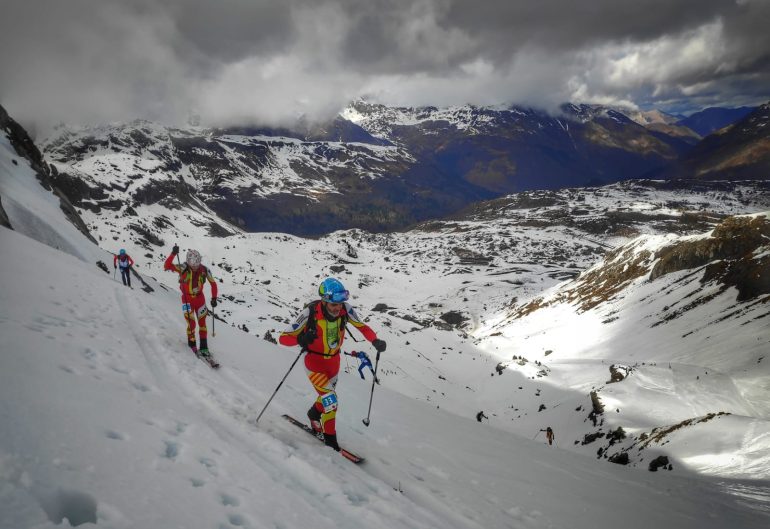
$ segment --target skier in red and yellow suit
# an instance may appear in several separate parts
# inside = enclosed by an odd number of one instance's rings
[[[337,398],[335,390],[340,366],[340,353],[345,334],[345,323],[350,322],[380,353],[386,349],[385,341],[379,339],[371,328],[360,320],[354,309],[346,302],[349,296],[348,292],[339,281],[333,278],[326,278],[319,287],[320,301],[310,303],[288,330],[281,334],[279,341],[282,345],[289,346],[300,345],[306,352],[304,361],[308,378],[319,395],[308,412],[311,425],[316,432],[322,432],[326,445],[340,451],[336,436],[336,420]],[[315,320],[315,328],[308,328],[308,322]]]
[[[175,245],[165,262],[164,269],[168,271],[173,271],[179,273],[179,281],[182,298],[184,316],[187,322],[187,329],[188,345],[196,352],[204,356],[208,355],[206,317],[208,313],[203,288],[207,280],[210,284],[212,298],[211,303],[212,307],[216,307],[218,290],[216,281],[206,267],[201,264],[201,254],[195,250],[188,250],[185,263],[181,266],[172,262],[180,249]],[[196,318],[198,322],[200,341],[200,350],[196,346],[196,339],[195,334]]]

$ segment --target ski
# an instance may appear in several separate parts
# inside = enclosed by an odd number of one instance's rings
[[[208,356],[199,355],[199,359],[200,358],[205,362],[212,368],[214,369],[218,369],[220,368],[220,364],[215,360],[211,354],[207,355]]]
[[[288,415],[285,414],[281,416],[291,423],[300,428],[321,442],[323,442],[323,434],[315,432],[311,427],[304,423],[299,421]],[[363,463],[365,459],[345,449],[341,449],[339,453],[345,458],[356,464]]]
[[[220,365],[214,358],[210,353],[207,355],[203,355],[195,348],[191,348],[192,352],[200,359],[209,365],[212,369],[219,369]]]

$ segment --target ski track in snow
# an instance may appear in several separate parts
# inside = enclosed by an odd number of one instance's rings
[[[377,504],[376,499],[386,500],[390,492],[383,495],[380,487],[363,482],[350,484],[336,493],[337,485],[332,476],[328,476],[329,468],[319,469],[296,457],[295,452],[299,449],[259,431],[254,424],[256,414],[252,408],[243,409],[243,404],[248,397],[248,392],[239,392],[232,389],[244,389],[244,383],[226,369],[214,373],[190,353],[180,360],[179,345],[168,339],[168,328],[180,326],[178,321],[171,322],[168,314],[159,314],[155,309],[139,306],[138,299],[122,290],[117,290],[116,300],[141,351],[159,388],[178,394],[187,405],[200,410],[206,417],[206,426],[212,430],[220,443],[247,455],[250,460],[266,474],[265,479],[283,487],[288,491],[297,490],[307,493],[295,497],[295,501],[307,501],[307,510],[325,513],[331,523],[343,527],[333,521],[344,518],[346,507],[351,504]],[[201,462],[211,474],[216,476],[227,455],[212,447],[213,456],[199,456]],[[187,443],[166,440],[166,457],[172,460],[188,449]],[[270,421],[269,432],[294,441],[297,436],[276,419]],[[442,524],[430,515],[413,506],[418,512],[409,514],[433,523]],[[252,505],[258,511],[271,509],[270,500],[260,507]],[[391,518],[396,514],[386,509],[378,514]],[[227,386],[222,385],[218,375],[226,372]],[[235,487],[251,491],[247,484],[230,484]],[[246,517],[242,517],[236,525],[244,525]],[[342,468],[347,476],[353,470]],[[276,464],[288,460],[288,465]],[[454,520],[467,527],[466,522]],[[174,391],[180,386],[184,392]],[[340,461],[334,461],[336,467],[340,466]],[[296,443],[299,447],[309,443]],[[276,423],[281,424],[276,430]]]

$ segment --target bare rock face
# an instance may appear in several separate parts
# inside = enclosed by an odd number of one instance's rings
[[[619,452],[614,454],[609,457],[609,461],[616,464],[625,465],[629,465],[629,458],[628,453],[624,452]]]
[[[757,217],[729,217],[715,228],[710,238],[693,241],[681,242],[663,249],[655,254],[658,261],[651,272],[650,279],[654,280],[658,277],[672,272],[701,266],[713,260],[739,259],[752,252],[760,246],[767,243],[766,237],[770,234],[770,222],[763,216]]]
[[[66,195],[56,184],[50,167],[44,160],[41,153],[24,128],[12,119],[0,104],[0,129],[6,132],[11,143],[18,155],[26,159],[30,166],[34,170],[39,181],[44,188],[53,192],[60,199],[60,207],[72,224],[96,245],[97,243],[79,214]]]
[[[619,364],[611,364],[609,369],[611,376],[610,380],[606,383],[614,383],[619,382],[623,380],[630,374],[633,369],[631,367]]]
[[[657,471],[660,467],[667,468],[668,470],[672,470],[672,465],[670,465],[669,460],[667,456],[663,456],[661,455],[656,458],[650,462],[648,469],[653,472]]]
[[[5,228],[13,229],[9,219],[5,211],[2,206],[2,197],[0,197],[0,226],[7,227]]]
[[[463,325],[469,318],[465,316],[461,313],[457,311],[450,311],[441,315],[440,319],[452,326],[459,327]]]
[[[770,219],[761,215],[727,217],[714,227],[712,232],[696,239],[681,239],[654,252],[644,247],[644,238],[619,247],[607,253],[603,263],[582,274],[570,285],[557,295],[546,301],[543,297],[538,297],[514,309],[511,316],[519,318],[555,303],[577,304],[581,311],[589,310],[622,294],[623,290],[637,280],[649,274],[649,280],[653,281],[667,274],[705,266],[700,284],[716,282],[722,285],[722,291],[734,286],[738,291],[737,301],[744,301],[770,294]]]
[[[770,292],[770,257],[761,249],[770,247],[770,220],[762,215],[749,217],[728,217],[712,231],[711,237],[693,241],[686,241],[664,248],[656,253],[657,262],[650,273],[650,279],[655,279],[666,274],[686,269],[707,265],[701,283],[716,281],[727,287],[734,286],[739,290],[738,301],[744,301]]]

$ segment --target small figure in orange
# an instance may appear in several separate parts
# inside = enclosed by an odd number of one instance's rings
[[[546,436],[549,446],[552,445],[553,442],[555,438],[554,433],[551,427],[549,425],[546,430]]]
[[[210,284],[212,298],[211,303],[212,307],[216,307],[218,290],[216,281],[206,267],[201,264],[201,256],[199,252],[192,249],[187,252],[185,263],[180,265],[174,263],[174,258],[179,254],[179,247],[174,245],[172,252],[165,261],[164,270],[173,271],[179,273],[179,283],[182,294],[182,307],[187,324],[187,332],[188,344],[194,353],[206,356],[210,354],[207,342],[207,336],[206,317],[208,313],[203,288],[206,281]],[[195,334],[196,318],[199,326],[200,348],[197,347]]]

